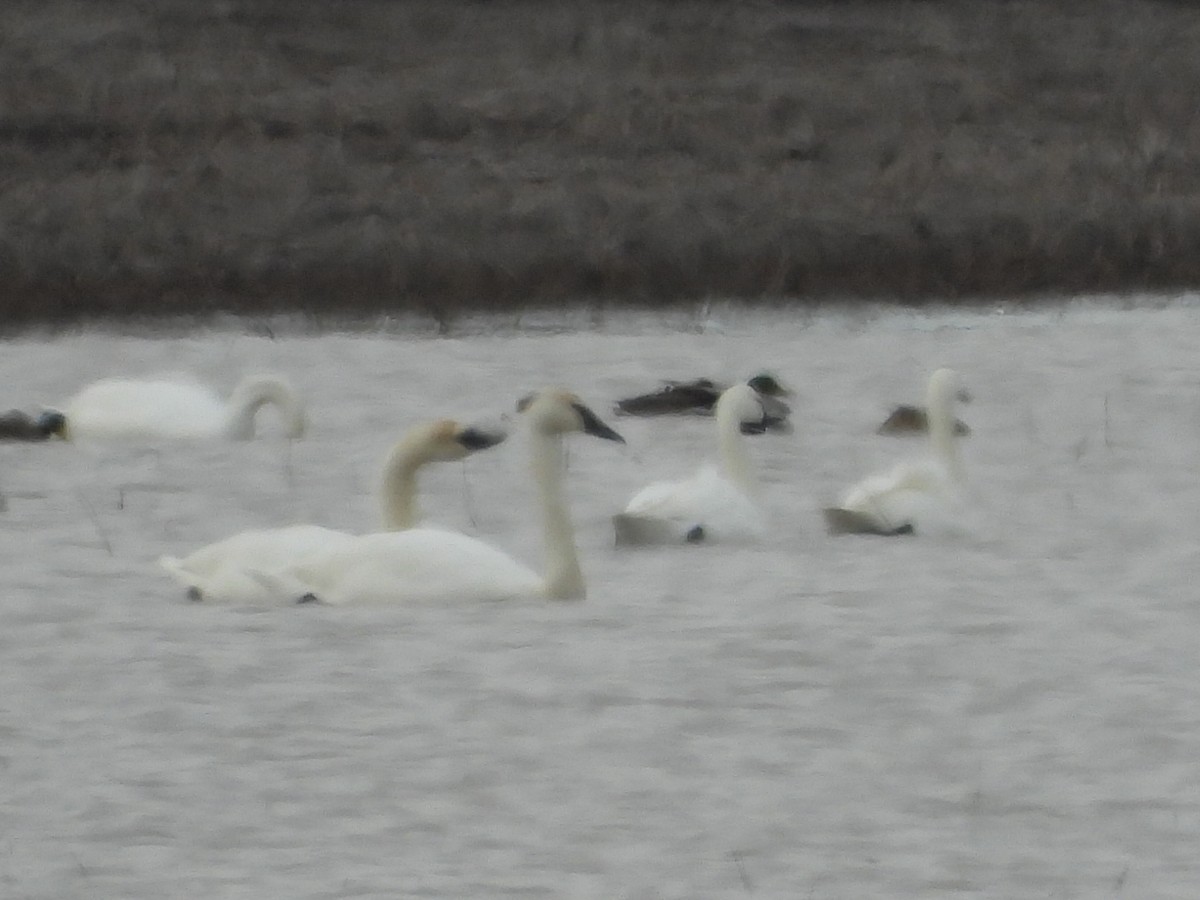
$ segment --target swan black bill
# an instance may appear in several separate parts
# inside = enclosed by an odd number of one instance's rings
[[[468,450],[476,451],[486,449],[502,443],[507,438],[505,434],[498,432],[490,432],[473,427],[460,430],[455,437],[456,441]]]
[[[600,438],[625,444],[624,438],[598,418],[589,408],[581,404],[571,404],[580,416],[584,425],[584,433]]]

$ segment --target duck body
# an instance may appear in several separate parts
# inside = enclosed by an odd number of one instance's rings
[[[630,416],[696,415],[712,416],[721,394],[728,388],[706,378],[700,378],[689,381],[666,381],[655,391],[616,401],[614,410],[617,415]],[[748,424],[745,433],[757,433],[764,431],[791,433],[790,406],[781,398],[790,394],[773,376],[762,374],[746,382],[759,393],[764,412],[755,432]]]
[[[42,442],[56,435],[61,436],[65,423],[65,417],[57,411],[45,411],[35,418],[21,410],[12,409],[0,415],[0,441]]]
[[[926,410],[922,407],[911,405],[897,405],[875,432],[879,434],[897,436],[918,435],[928,433],[928,418]],[[956,419],[954,424],[955,434],[960,437],[970,435],[970,427],[960,419]]]
[[[64,404],[65,434],[72,439],[122,440],[145,439],[185,440],[226,439],[243,440],[255,437],[255,416],[263,405],[275,405],[279,410],[287,437],[301,437],[305,429],[304,411],[295,393],[287,382],[275,376],[257,376],[245,379],[226,400],[206,386],[192,380],[111,378],[91,383]]]

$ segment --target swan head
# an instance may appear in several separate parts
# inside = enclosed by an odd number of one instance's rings
[[[931,375],[928,387],[927,400],[927,407],[949,408],[956,401],[966,403],[971,401],[971,397],[957,371],[949,368],[940,368]]]
[[[549,435],[558,435],[575,432],[582,433],[625,444],[624,438],[607,425],[574,394],[560,389],[548,389],[524,396],[517,404],[517,410],[524,415],[534,430]]]
[[[47,409],[41,413],[36,421],[36,427],[40,433],[46,437],[56,436],[65,439],[69,439],[68,423],[65,415],[57,410]]]
[[[725,390],[718,399],[714,413],[718,419],[725,420],[731,419],[739,423],[742,434],[761,434],[767,429],[768,417],[762,398],[756,389],[748,383],[735,385]]]
[[[423,456],[426,461],[435,462],[445,462],[461,460],[475,452],[495,446],[503,442],[508,435],[503,430],[473,425],[465,426],[453,420],[443,419],[431,423],[424,428],[416,431],[415,437],[424,451]]]

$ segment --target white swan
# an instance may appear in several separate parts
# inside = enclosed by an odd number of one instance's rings
[[[279,409],[288,438],[302,437],[305,427],[304,410],[293,389],[285,380],[274,376],[253,376],[243,380],[226,401],[206,386],[185,380],[138,380],[115,378],[98,381],[84,388],[66,403],[63,410],[66,421],[63,435],[69,439],[191,439],[223,438],[241,440],[253,438],[255,434],[255,416],[262,405],[273,404]]]
[[[390,451],[384,463],[381,481],[382,527],[391,532],[415,527],[420,518],[417,502],[417,474],[427,463],[458,461],[477,451],[492,447],[505,440],[506,432],[474,426],[463,426],[451,419],[440,419],[411,429]]]
[[[823,510],[827,530],[832,534],[852,533],[890,535],[916,533],[946,522],[946,518],[962,500],[966,477],[958,444],[954,402],[969,400],[956,371],[943,368],[934,372],[930,378],[927,391],[927,416],[932,455],[930,459],[900,465],[888,473],[868,477],[850,489],[838,506]]]
[[[280,569],[349,544],[354,535],[315,525],[298,525],[244,531],[201,548],[183,559],[170,556],[161,557],[158,563],[186,589],[188,599],[251,604],[267,603],[276,598],[274,589],[255,575],[257,571]],[[380,490],[384,529],[400,530],[412,527],[417,521],[417,473],[427,463],[460,460],[474,452],[497,445],[507,437],[502,431],[462,425],[447,418],[414,427],[388,452],[380,481]]]
[[[749,384],[739,384],[725,390],[718,399],[715,411],[720,467],[709,465],[702,468],[690,479],[671,482],[656,482],[644,488],[630,500],[624,512],[612,517],[617,546],[748,540],[762,538],[768,525],[762,508],[760,487],[747,452],[742,432],[747,424],[760,431],[766,413],[759,394]]]
[[[539,597],[564,600],[584,598],[585,585],[576,550],[574,532],[562,482],[564,463],[562,435],[579,432],[623,443],[623,439],[571,393],[548,389],[523,400],[519,407],[527,425],[533,473],[542,513],[546,561],[541,575],[484,542],[456,533],[429,528],[364,535],[319,557],[274,573],[261,573],[264,583],[272,583],[283,596],[338,605],[353,603],[404,603],[500,600]]]

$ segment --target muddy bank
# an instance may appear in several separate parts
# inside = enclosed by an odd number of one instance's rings
[[[96,316],[292,310],[346,314],[417,310],[449,323],[458,311],[592,302],[658,305],[707,297],[936,300],[1200,284],[1200,183],[1194,110],[1200,106],[1200,11],[1180,4],[1096,2],[581,3],[226,0],[220,3],[51,0],[4,9],[0,89],[0,319],[10,325]]]

